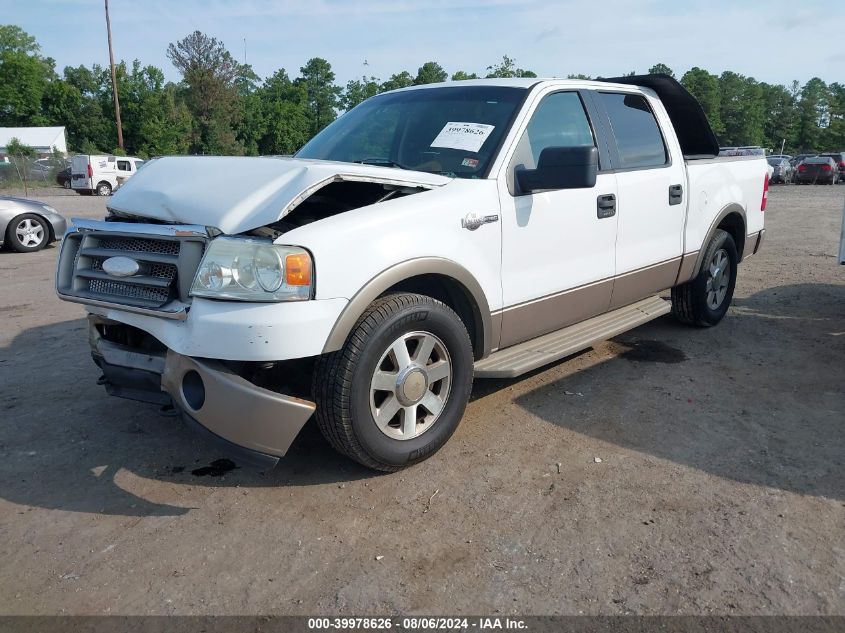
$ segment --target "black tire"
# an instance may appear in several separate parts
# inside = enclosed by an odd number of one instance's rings
[[[393,472],[422,461],[434,454],[451,436],[461,419],[471,392],[473,377],[473,353],[468,332],[459,317],[446,304],[424,295],[403,293],[387,295],[375,301],[360,318],[342,350],[320,357],[314,375],[313,389],[316,402],[316,418],[319,429],[334,449],[369,468],[386,472]],[[450,383],[441,412],[419,434],[410,439],[396,439],[380,429],[371,408],[371,382],[392,345],[400,338],[409,333],[432,335],[445,348],[447,360],[451,362]],[[445,384],[426,381],[423,394]],[[397,412],[400,428],[404,413]],[[422,404],[424,418],[427,410]]]
[[[701,269],[696,277],[687,283],[674,287],[671,292],[673,315],[683,323],[700,327],[708,327],[716,325],[725,315],[730,305],[734,291],[737,275],[738,256],[736,246],[731,235],[724,230],[718,229],[710,240],[704,252]],[[725,292],[723,297],[715,308],[708,304],[709,282],[712,278],[710,264],[719,251],[724,252],[730,264],[730,268]],[[721,282],[723,276],[719,275],[717,283]]]
[[[43,249],[51,240],[50,228],[45,220],[36,214],[23,214],[14,218],[7,226],[5,239],[8,246],[15,251],[20,253],[33,252]],[[35,224],[40,225],[40,240],[36,243],[31,243],[25,244],[18,234],[18,227],[28,222],[29,227],[35,228]]]
[[[110,196],[112,192],[112,186],[107,182],[104,181],[97,184],[95,191],[96,195],[104,197]]]

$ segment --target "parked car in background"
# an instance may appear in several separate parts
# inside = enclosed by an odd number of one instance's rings
[[[63,236],[67,228],[67,223],[65,218],[49,205],[35,200],[4,196],[0,196],[0,247],[6,246],[18,252],[31,252],[39,250]]]
[[[780,154],[773,154],[766,157],[769,158],[778,158],[785,159],[790,161],[794,158],[793,157],[792,155]]]
[[[134,175],[144,162],[141,158],[133,157],[121,157],[110,155],[89,155],[81,154],[73,157],[71,163],[71,188],[82,194],[104,196],[108,196],[117,189],[129,178]]]
[[[832,158],[837,165],[839,173],[839,182],[845,182],[845,152],[835,152],[831,153],[826,153],[820,154],[820,156]]]
[[[71,185],[71,168],[67,167],[57,173],[56,177],[56,181],[58,185],[62,186],[63,188],[70,189]]]
[[[806,158],[812,157],[818,155],[811,153],[805,153],[803,154],[799,154],[792,158],[790,162],[796,171],[798,167]]]
[[[799,184],[836,184],[839,180],[839,171],[838,166],[834,160],[828,156],[814,156],[806,159],[799,165],[795,175],[795,182]]]
[[[770,177],[770,182],[785,184],[792,182],[794,170],[789,160],[785,158],[775,157],[767,157],[767,163],[771,166],[772,170]]]
[[[0,158],[0,182],[11,179],[15,172],[14,167],[9,160],[8,157]]]

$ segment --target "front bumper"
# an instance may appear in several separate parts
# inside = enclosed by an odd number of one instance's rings
[[[106,340],[98,330],[97,325],[109,325],[108,321],[91,316],[89,333],[93,359],[103,372],[102,382],[109,394],[165,406],[172,404],[189,422],[195,423],[223,445],[228,453],[235,454],[243,461],[265,467],[272,466],[284,455],[299,432],[316,408],[313,402],[266,389],[250,382],[219,361],[187,357],[168,349],[141,349]]]

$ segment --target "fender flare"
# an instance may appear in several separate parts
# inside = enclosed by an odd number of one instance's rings
[[[744,239],[746,238],[747,222],[746,210],[740,205],[736,203],[730,203],[723,208],[717,215],[711,224],[698,252],[692,274],[689,279],[695,278],[698,274],[703,263],[703,259],[707,244],[712,238],[719,225],[725,218],[734,213],[740,215],[742,220],[742,234]]]
[[[323,353],[330,353],[341,349],[361,316],[372,302],[390,288],[401,282],[416,276],[428,274],[436,274],[451,278],[462,286],[467,292],[472,301],[474,314],[477,323],[482,329],[482,336],[484,355],[488,355],[492,347],[493,328],[491,315],[486,295],[477,280],[466,268],[451,260],[434,257],[423,257],[403,261],[379,273],[367,282],[351,299],[335,323],[323,348]]]

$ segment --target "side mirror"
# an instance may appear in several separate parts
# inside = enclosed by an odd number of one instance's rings
[[[535,191],[582,188],[590,188],[595,186],[598,170],[598,153],[595,146],[577,146],[575,147],[547,147],[541,151],[536,169],[524,169],[516,172],[516,178],[522,193],[530,193]]]

